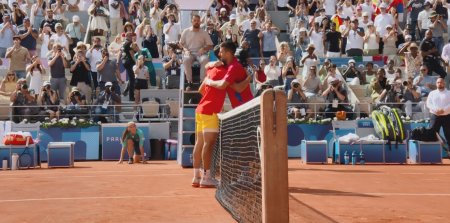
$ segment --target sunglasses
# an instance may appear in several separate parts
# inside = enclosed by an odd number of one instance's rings
[[[9,76],[15,76],[15,74],[14,73],[10,73],[10,74],[7,75]]]

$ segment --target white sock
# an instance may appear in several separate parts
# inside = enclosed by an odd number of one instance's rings
[[[211,177],[210,172],[210,170],[204,170],[204,177],[209,178]]]
[[[201,177],[200,174],[200,169],[198,168],[194,168],[194,178],[200,178]]]

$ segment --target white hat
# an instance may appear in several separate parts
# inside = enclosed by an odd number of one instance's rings
[[[412,36],[410,35],[405,35],[405,39],[412,39]]]
[[[363,11],[362,16],[369,16],[369,13],[368,12],[364,12]]]
[[[385,8],[386,9],[388,7],[387,4],[383,3],[379,5],[379,8]]]
[[[348,64],[353,63],[357,64],[356,63],[356,61],[354,59],[350,59],[348,62]]]
[[[227,11],[226,8],[222,8],[221,7],[220,12],[226,12]]]
[[[301,83],[297,80],[299,79],[293,79],[291,83]]]
[[[304,27],[302,27],[302,29],[301,27],[299,31],[302,32],[307,32],[307,29]]]
[[[78,15],[74,15],[72,18],[73,22],[79,22],[80,21],[80,17]]]
[[[44,87],[48,85],[50,85],[52,84],[48,81],[44,81],[42,86]]]
[[[230,20],[236,19],[236,15],[235,14],[231,14],[229,18],[230,18]]]
[[[112,82],[106,82],[105,85],[105,87],[110,86],[112,86]]]
[[[327,81],[329,85],[330,83],[331,85],[331,83],[339,81],[340,80],[336,77],[332,77],[330,76]]]

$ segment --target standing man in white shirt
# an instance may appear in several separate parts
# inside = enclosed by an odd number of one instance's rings
[[[89,59],[89,63],[91,68],[91,74],[93,82],[94,99],[96,96],[98,84],[97,66],[97,62],[102,61],[103,57],[102,52],[103,48],[101,43],[101,39],[98,37],[94,37],[94,42],[91,47],[87,52],[86,54],[86,58]]]
[[[351,57],[354,56],[362,56],[363,54],[363,48],[364,40],[363,38],[365,34],[364,35],[364,30],[358,27],[358,20],[356,19],[352,19],[350,27],[347,28],[342,35],[347,38],[347,48],[346,52],[347,56]]]
[[[445,88],[445,82],[443,78],[438,78],[436,82],[437,89],[430,92],[428,96],[426,105],[430,111],[431,115],[430,125],[432,129],[439,133],[442,126],[444,134],[447,141],[447,145],[449,145],[450,135],[450,91]]]
[[[425,9],[418,14],[417,22],[420,29],[420,37],[423,38],[425,37],[425,33],[429,28],[431,24],[430,16],[433,11],[432,8],[431,10],[432,4],[428,1],[426,1],[424,5],[424,7]]]
[[[175,23],[175,15],[173,14],[169,14],[168,17],[168,22],[164,25],[163,30],[164,36],[165,34],[165,40],[164,38],[165,43],[164,48],[165,54],[166,56],[167,52],[168,43],[174,42],[178,42],[179,38],[180,40],[181,32],[181,27],[179,23]]]
[[[374,6],[372,0],[365,0],[363,4],[360,5],[362,9],[363,14],[364,13],[368,13],[369,18],[370,20],[372,19],[372,15],[373,15],[375,11]]]
[[[386,34],[386,26],[391,25],[393,28],[395,24],[394,19],[392,15],[387,13],[387,4],[383,3],[381,3],[379,7],[381,13],[375,17],[374,24],[376,28],[376,30],[379,34],[380,38],[379,45],[379,53],[382,54],[384,45],[382,37]]]

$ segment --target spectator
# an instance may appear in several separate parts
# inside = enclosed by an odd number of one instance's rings
[[[121,60],[126,70],[126,73],[128,77],[128,82],[127,87],[124,92],[124,96],[127,96],[126,95],[129,90],[129,98],[130,102],[135,100],[134,95],[135,85],[135,78],[133,70],[133,65],[134,67],[135,63],[133,56],[136,52],[131,46],[132,44],[132,39],[133,33],[131,32],[127,32],[125,41],[124,41],[121,49],[121,53],[119,57],[119,60]]]
[[[440,54],[442,53],[442,49],[444,45],[443,35],[444,33],[447,29],[447,25],[445,21],[444,20],[442,15],[438,15],[436,12],[432,12],[430,16],[430,23],[429,30],[431,30],[433,35],[432,39],[435,44],[439,54]]]
[[[148,18],[144,18],[142,22],[138,25],[137,25],[134,33],[136,34],[136,42],[138,46],[142,46],[143,39],[145,38],[146,34],[145,26],[149,26],[150,28],[150,20]]]
[[[118,59],[120,52],[122,41],[121,36],[120,34],[115,37],[113,43],[112,41],[108,47],[108,50],[110,54],[111,58],[113,58]]]
[[[383,49],[383,55],[389,56],[394,55],[396,55],[397,51],[396,43],[397,39],[397,30],[392,27],[391,25],[387,25],[386,28],[386,32],[384,36],[383,37],[384,48]]]
[[[51,30],[50,25],[46,23],[43,28],[38,38],[41,43],[40,54],[40,58],[47,58],[47,53],[48,55],[49,50],[51,50],[50,43],[50,39],[52,34]],[[54,42],[53,40],[52,42]]]
[[[322,96],[326,98],[326,101],[328,104],[325,109],[325,116],[329,118],[331,118],[335,117],[335,113],[338,111],[344,111],[347,113],[347,117],[350,117],[348,113],[352,111],[349,104],[348,103],[347,92],[341,85],[343,84],[336,78],[329,78],[328,81],[328,88],[323,92]]]
[[[36,30],[37,29],[41,27],[42,20],[43,21],[46,14],[46,10],[47,6],[49,8],[47,1],[42,0],[38,0],[32,5],[31,10],[31,19],[33,22],[33,26]],[[54,27],[52,30],[54,31]]]
[[[342,75],[346,81],[347,82],[354,82],[352,81],[356,78],[358,79],[357,83],[363,84],[366,83],[365,76],[364,78],[360,71],[356,68],[356,63],[354,59],[350,59],[348,62],[348,68],[344,71]]]
[[[277,59],[279,62],[281,67],[284,67],[286,63],[288,58],[292,57],[293,55],[292,51],[290,49],[288,42],[281,42],[279,45],[280,49],[278,53],[277,54]]]
[[[386,73],[384,68],[379,68],[377,71],[376,78],[374,78],[370,84],[369,90],[370,88],[371,92],[371,98],[375,101],[379,102],[384,98],[386,93],[385,90],[388,87],[386,87],[388,84],[387,79],[385,76]]]
[[[379,8],[381,13],[375,17],[374,24],[375,28],[376,26],[376,31],[378,32],[380,37],[384,37],[387,32],[387,31],[386,27],[389,25],[394,26],[395,22],[393,17],[392,15],[387,13],[387,7],[388,7],[386,3],[380,3]],[[379,47],[379,53],[383,55],[384,43],[380,38]]]
[[[432,5],[430,1],[426,0],[424,4],[424,10],[420,11],[417,18],[418,26],[420,29],[420,39],[424,38],[425,37],[425,33],[429,28],[431,24],[430,16],[433,11],[431,8]]]
[[[279,66],[278,68],[276,56],[271,56],[269,60],[269,65],[265,66],[264,71],[265,74],[267,79],[266,78],[266,83],[267,83],[273,87],[277,86],[280,84],[279,81],[279,77],[281,74],[281,70]]]
[[[10,102],[10,97],[12,93],[16,90],[17,82],[16,84],[17,78],[14,72],[12,71],[8,71],[6,74],[6,75],[0,84],[0,100],[3,104],[4,103]]]
[[[285,64],[283,65],[281,74],[281,81],[285,82],[284,83],[284,88],[286,92],[289,90],[291,86],[290,82],[296,78],[298,74],[298,70],[293,57],[292,56],[288,56]]]
[[[422,57],[419,53],[417,44],[414,42],[408,42],[400,49],[399,54],[404,54],[405,70],[407,78],[408,77],[415,77],[419,75],[420,71],[420,67],[423,62],[422,61]],[[408,49],[408,52],[405,52],[405,49]]]
[[[373,25],[373,23],[369,23],[367,27],[368,29],[364,37],[364,55],[369,56],[371,56],[378,55],[379,51],[379,44],[380,38]]]
[[[152,31],[154,31],[152,27],[147,25],[145,28],[146,32],[146,35],[142,43],[142,47],[148,49],[150,52],[152,58],[159,58],[160,56],[160,40],[158,36]]]
[[[21,39],[21,45],[27,49],[31,57],[32,56],[36,55],[36,46],[37,42],[38,34],[37,30],[31,27],[30,20],[27,16],[24,20],[23,28],[19,30],[19,32],[18,33]]]
[[[76,52],[75,57],[74,56],[72,63],[71,61],[70,72],[72,73],[72,77],[70,83],[70,85],[76,87],[80,90],[82,94],[86,96],[87,98],[88,103],[90,103],[92,99],[91,78],[90,74],[89,76],[89,71],[92,69],[89,64],[86,57],[84,52],[80,50]],[[92,65],[95,66],[95,64]]]
[[[68,96],[66,100],[66,106],[64,110],[63,109],[63,114],[67,115],[70,117],[69,118],[74,116],[71,115],[75,114],[77,115],[84,114],[88,114],[89,110],[86,106],[86,97],[80,93],[79,89],[75,87],[72,87],[71,91]]]
[[[182,62],[179,58],[176,52],[177,48],[177,46],[173,44],[169,46],[167,56],[164,57],[162,61],[164,70],[165,70],[165,76],[175,75],[180,76],[180,70]]]
[[[17,89],[16,87],[16,91],[12,93],[10,99],[14,107],[13,115],[13,119],[18,122],[24,119],[30,120],[34,119],[34,120],[38,119],[43,114],[40,109],[37,105],[36,99],[33,94],[32,96],[28,90],[28,86],[25,82],[25,80],[19,84]]]
[[[25,47],[21,46],[21,37],[19,36],[14,36],[13,39],[14,44],[12,47],[8,48],[6,54],[6,58],[9,58],[11,62],[9,65],[9,70],[15,72],[18,78],[25,78],[26,76],[26,63],[30,58],[28,51]]]
[[[98,62],[102,60],[102,52],[103,48],[100,37],[94,37],[94,42],[86,53],[86,58],[88,59],[90,67],[90,71],[93,83],[93,90],[97,92],[98,83],[97,66],[96,68],[97,62]],[[91,95],[89,94],[84,94],[88,97],[88,101],[90,100],[89,96]],[[83,93],[83,88],[77,86]],[[96,95],[93,96],[96,97]]]
[[[396,70],[394,64],[395,66],[395,64],[393,59],[389,59],[386,66],[385,65],[385,70],[386,72],[385,77],[389,80],[395,80],[396,78],[395,74]]]
[[[226,32],[225,35],[222,36],[223,40],[223,42],[230,42],[234,44],[236,48],[237,46],[238,48],[239,43],[238,42],[238,35],[234,34],[233,33],[232,28],[233,27],[229,26],[228,27],[225,32]]]
[[[54,14],[55,19],[61,23],[66,24],[67,24],[68,20],[64,15],[64,13],[67,9],[67,7],[68,5],[64,3],[64,5],[62,0],[54,0],[56,1],[51,4],[51,9],[52,9],[55,15]]]
[[[420,75],[414,78],[413,84],[418,87],[419,87],[421,95],[424,97],[427,97],[430,92],[436,89],[436,84],[435,86],[436,81],[436,77],[431,76],[429,75],[430,71],[427,65],[426,66],[425,64],[420,67]]]
[[[445,84],[445,80],[442,78],[438,78],[436,82],[437,89],[431,92],[430,93],[427,99],[426,104],[431,113],[431,118],[430,125],[433,130],[437,133],[439,133],[442,126],[444,133],[447,143],[447,148],[449,148],[450,138],[450,124],[449,126],[450,119],[448,107],[450,103],[450,92],[446,89]]]
[[[324,47],[323,43],[324,29],[321,29],[319,23],[314,23],[314,24],[309,32],[310,42],[312,44],[316,47],[315,48],[314,54],[318,56],[319,57],[324,57]]]
[[[137,56],[136,64],[133,68],[134,73],[136,78],[135,83],[135,102],[137,105],[141,103],[140,92],[141,89],[148,89],[149,72],[147,67],[145,64],[145,59],[144,55],[141,55]]]
[[[365,76],[366,80],[367,81],[363,84],[369,84],[374,80],[372,79],[376,78],[376,72],[372,69],[374,68],[374,64],[371,62],[367,62],[365,67],[367,68],[364,70],[362,75]]]
[[[29,77],[30,75],[30,84],[29,89],[33,91],[34,91],[35,95],[38,95],[40,91],[42,84],[42,76],[45,75],[46,71],[44,67],[41,63],[41,59],[37,56],[33,56],[31,60],[31,64],[27,66],[26,70],[28,75]]]
[[[249,52],[249,43],[246,41],[242,41],[241,44],[241,46],[237,48],[235,56],[236,56],[240,64],[245,68],[247,68],[249,65],[249,59],[250,61],[248,50]]]
[[[429,70],[429,73],[436,72],[440,77],[445,78],[447,74],[443,67],[442,67],[440,63],[442,59],[438,53],[438,51],[435,44],[432,39],[432,35],[433,35],[431,30],[427,30],[425,34],[425,39],[423,39],[420,45],[421,56],[423,57],[423,61],[425,65],[426,63]]]
[[[70,36],[66,33],[64,31],[63,27],[61,23],[57,23],[55,26],[56,32],[51,36],[50,40],[53,40],[54,43],[58,43],[63,47],[65,51],[70,52],[69,49],[69,45],[70,45],[72,40],[71,40]],[[70,53],[69,54],[70,56]]]
[[[78,6],[80,2],[80,0],[70,0],[66,1],[68,11],[73,12],[78,12],[79,10],[79,6]]]
[[[12,24],[10,15],[8,14],[4,14],[3,17],[3,22],[0,26],[0,58],[4,58],[6,54],[7,48],[13,45],[13,38],[18,32],[18,31],[16,26]]]
[[[254,11],[250,11],[248,17],[248,18],[241,22],[240,27],[239,25],[240,29],[241,32],[245,32],[247,30],[251,29],[251,24],[254,20],[255,21],[256,29],[260,29],[258,28],[262,26],[261,25],[260,23],[255,17],[255,13]]]
[[[306,49],[307,53],[305,53],[305,54],[301,60],[301,64],[303,64],[303,69],[302,73],[303,77],[305,77],[311,66],[317,66],[319,63],[320,62],[318,57],[316,56],[315,51],[315,47],[313,44],[309,44]]]
[[[287,98],[288,103],[292,103],[293,104],[288,106],[288,113],[289,117],[292,117],[296,119],[299,119],[306,116],[306,115],[311,113],[310,109],[308,109],[307,100],[307,98],[303,92],[302,86],[301,85],[297,79],[295,79],[289,84],[291,85],[289,91],[288,89]]]
[[[318,76],[321,82],[322,82],[327,75],[328,71],[328,69],[332,64],[330,59],[328,58],[327,57],[324,61],[324,63],[320,67],[318,72]],[[305,78],[304,76],[303,78]]]
[[[50,82],[46,81],[43,84],[37,99],[39,103],[39,104],[43,106],[43,110],[46,112],[50,119],[54,118],[59,119],[60,114],[59,107],[59,98],[57,92],[51,89]]]
[[[261,45],[261,40],[263,36],[262,32],[258,29],[257,28],[257,21],[253,19],[250,23],[250,29],[245,30],[243,34],[241,39],[241,43],[246,40],[249,44],[249,56],[252,57],[263,57]]]
[[[311,98],[317,96],[321,91],[322,90],[321,81],[317,75],[317,70],[316,66],[311,66],[308,75],[305,77],[304,78],[303,86],[302,88],[304,93],[307,98]]]
[[[110,29],[111,33],[111,37],[115,37],[123,32],[123,19],[121,16],[121,10],[125,12],[125,9],[122,1],[120,0],[108,0],[109,8]]]
[[[427,108],[426,107],[426,103],[423,101],[421,99],[420,89],[417,86],[413,85],[413,80],[412,78],[408,78],[408,80],[403,82],[404,88],[403,97],[401,101],[403,103],[404,103],[405,112],[408,117],[413,117],[411,118],[415,119],[421,116],[418,115],[424,114],[422,118],[429,118],[429,112]]]
[[[294,40],[296,49],[295,50],[295,57],[299,63],[300,61],[300,60],[307,51],[308,50],[306,50],[309,44],[310,44],[306,28],[302,27],[299,31],[299,35],[296,40],[295,38]]]
[[[93,4],[91,5],[87,11],[92,18],[90,25],[90,31],[93,31],[93,35],[98,35],[102,36],[104,31],[108,31],[108,27],[106,22],[106,18],[109,17],[109,13],[107,9],[103,7],[103,2],[100,0],[95,0]]]
[[[416,31],[418,27],[418,18],[419,14],[424,8],[424,1],[422,0],[412,0],[407,3],[406,8],[410,9],[409,17],[411,30],[409,30],[410,35],[411,34],[413,42],[414,40],[415,42],[418,38],[416,40]],[[420,30],[421,32],[420,28],[418,31],[420,37]]]
[[[96,66],[98,74],[100,91],[104,91],[105,89],[105,83],[110,82],[111,82],[116,94],[119,95],[121,94],[119,83],[124,85],[124,81],[122,81],[119,70],[118,62],[116,58],[110,56],[107,50],[103,48],[102,53],[102,60],[97,62]]]
[[[347,38],[346,52],[347,56],[351,57],[352,56],[361,56],[363,55],[364,31],[359,28],[358,25],[358,20],[355,19],[351,21],[350,27],[349,27],[344,31],[342,35]]]
[[[343,9],[343,13],[344,17],[350,17],[350,18],[354,16],[355,8],[352,4],[352,1],[350,0],[345,0],[343,4],[342,5]]]
[[[225,38],[226,38],[227,35],[236,36],[240,35],[239,34],[239,28],[237,23],[236,22],[236,16],[237,15],[234,14],[230,15],[230,19],[229,21],[224,23],[221,27],[220,30],[222,33],[222,37]]]
[[[152,57],[151,54],[147,48],[142,48],[142,49],[138,51],[135,55],[135,60],[137,61],[139,56],[142,55],[144,58],[144,64],[147,68],[147,70],[149,74],[150,85],[153,86],[157,86],[156,75],[155,69],[152,61]],[[147,87],[148,89],[148,84]]]
[[[161,15],[162,11],[159,7],[160,3],[159,1],[153,1],[153,6],[150,11],[149,15],[150,17],[151,27],[156,36],[157,35],[160,40],[161,38],[162,32],[162,28],[164,28],[160,25],[161,23]],[[135,1],[138,3],[139,3],[139,1]]]
[[[73,57],[75,52],[72,50],[76,47],[77,43],[83,39],[83,33],[85,33],[85,29],[83,25],[80,21],[80,20],[79,16],[75,15],[72,17],[72,21],[74,22],[68,24],[66,27],[65,32],[70,37],[71,41],[70,40],[71,43],[69,47],[69,51],[71,55],[71,57]]]
[[[58,94],[60,98],[60,100],[64,100],[66,85],[65,68],[68,68],[67,58],[69,54],[65,51],[63,51],[63,47],[59,44],[57,43],[53,45],[53,49],[50,53],[49,51],[48,64],[50,68],[50,79],[52,90],[57,91]]]
[[[262,32],[263,35],[262,40],[262,51],[263,57],[267,58],[273,55],[276,56],[276,37],[280,32],[279,28],[272,26],[272,23],[273,22],[269,21],[264,24],[264,28]]]
[[[206,31],[207,31],[212,41],[214,46],[216,46],[220,43],[222,38],[221,36],[221,32],[217,30],[213,22],[208,22]],[[167,50],[166,48],[165,50]],[[167,47],[167,44],[166,45]]]
[[[118,118],[118,112],[120,111],[120,107],[116,107],[121,105],[121,101],[120,96],[115,93],[111,82],[107,82],[106,84],[105,82],[105,90],[100,92],[100,93],[95,104],[96,105],[95,110],[95,114],[94,121],[97,122],[101,119],[106,122],[106,120],[100,116],[104,115],[112,115],[113,120],[111,121],[116,122],[117,122]]]
[[[163,31],[165,38],[164,40],[166,48],[168,45],[168,43],[174,42],[178,42],[179,38],[180,40],[181,32],[181,28],[180,24],[176,22],[176,19],[174,14],[169,14],[168,17],[168,22],[164,25],[163,30]]]
[[[253,79],[256,85],[256,87],[255,87],[257,92],[261,92],[263,85],[266,83],[267,79],[265,72],[264,72],[266,65],[265,61],[262,58],[259,62],[259,66],[252,66],[254,75],[253,74],[254,79]]]
[[[33,25],[33,28],[42,30],[44,26],[45,23],[49,24],[52,31],[52,32],[56,32],[56,27],[55,27],[58,22],[58,21],[54,19],[54,14],[52,9],[51,9],[49,5],[46,9],[46,18],[42,20],[41,21],[38,26],[34,27]]]
[[[200,80],[203,80],[205,75],[205,66],[208,61],[208,57],[206,54],[212,47],[212,43],[211,39],[206,31],[200,29],[200,16],[194,15],[191,20],[192,24],[192,27],[185,29],[182,33],[180,41],[180,45],[183,47],[184,53],[183,63],[185,70],[188,90],[192,88],[193,79],[192,70],[192,66],[195,60],[200,63]]]
[[[342,37],[340,32],[336,31],[336,25],[333,21],[333,23],[331,23],[331,29],[327,31],[327,32],[324,37],[323,42],[323,46],[327,46],[325,50],[326,56],[328,58],[339,58],[340,56],[340,41]]]
[[[369,13],[365,12],[363,14],[362,12],[362,17],[363,18],[359,19],[359,23],[358,23],[361,28],[366,31],[367,29],[368,31],[368,25],[371,24],[373,25],[373,23],[369,17]]]

